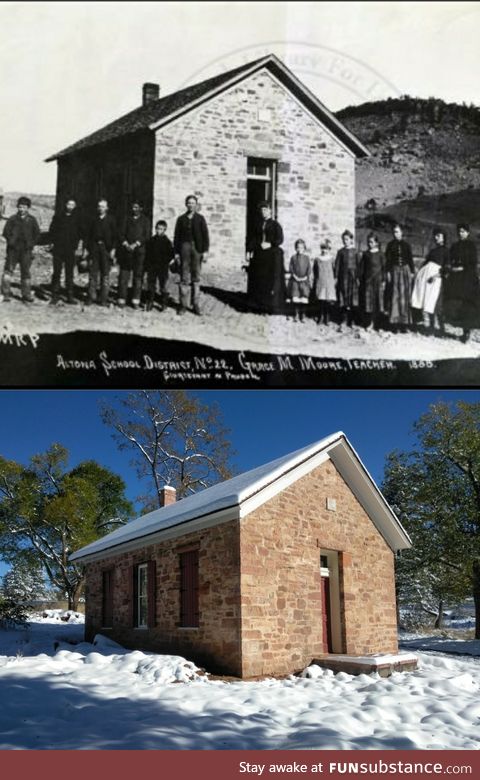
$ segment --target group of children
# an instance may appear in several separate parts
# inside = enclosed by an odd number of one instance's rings
[[[393,226],[393,237],[386,247],[385,252],[381,250],[378,236],[372,231],[367,237],[367,249],[360,254],[355,247],[353,234],[347,229],[342,234],[342,246],[335,255],[328,238],[321,242],[319,255],[312,260],[307,253],[306,244],[301,238],[295,242],[295,253],[285,267],[287,295],[287,316],[302,321],[307,314],[315,317],[318,323],[328,324],[333,313],[341,331],[344,324],[351,326],[355,324],[371,329],[388,328],[405,332],[413,322],[412,304],[422,308],[423,302],[416,304],[412,297],[416,273],[410,244],[404,240],[401,225]]]

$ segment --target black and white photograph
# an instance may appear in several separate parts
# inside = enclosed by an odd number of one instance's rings
[[[480,116],[478,92],[480,8],[477,2],[280,2],[173,2],[151,3],[1,2],[0,171],[0,383],[4,386],[271,388],[475,386],[480,382]]]

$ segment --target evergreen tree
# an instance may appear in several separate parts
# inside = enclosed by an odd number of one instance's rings
[[[14,563],[10,570],[3,576],[2,583],[2,595],[16,603],[29,606],[36,600],[40,600],[48,598],[48,589],[45,580],[45,573],[41,565],[29,556],[24,555],[19,557]]]

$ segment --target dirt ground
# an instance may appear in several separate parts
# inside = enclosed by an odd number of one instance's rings
[[[63,334],[79,330],[127,334],[183,341],[225,350],[250,351],[268,354],[299,354],[328,358],[424,361],[480,357],[480,331],[474,331],[470,343],[462,344],[460,340],[461,331],[447,326],[447,332],[443,338],[416,332],[397,334],[387,331],[371,332],[357,326],[339,331],[338,324],[318,325],[312,317],[302,322],[296,322],[284,315],[265,315],[250,311],[246,297],[246,275],[239,267],[227,273],[206,263],[203,269],[201,304],[203,314],[200,318],[189,312],[180,318],[177,313],[178,277],[172,275],[169,288],[171,299],[165,311],[161,312],[157,306],[151,312],[115,306],[118,266],[114,267],[111,274],[112,302],[108,308],[85,305],[87,273],[76,273],[76,306],[61,302],[54,306],[50,305],[51,257],[43,246],[35,250],[32,274],[36,302],[28,305],[21,302],[18,271],[13,287],[13,299],[9,302],[0,302],[0,333]],[[0,270],[3,266],[5,245],[3,239],[0,243]]]

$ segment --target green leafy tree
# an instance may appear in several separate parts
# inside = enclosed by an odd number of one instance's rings
[[[115,403],[104,403],[101,408],[102,421],[113,429],[113,436],[121,450],[132,452],[131,463],[141,480],[146,480],[149,485],[149,491],[138,498],[146,510],[161,505],[160,490],[165,484],[176,488],[178,498],[182,498],[227,478],[232,475],[231,460],[234,454],[229,438],[230,432],[224,425],[221,411],[217,404],[203,404],[194,394],[183,391],[154,391],[143,390],[130,393]]]
[[[480,639],[480,404],[458,403],[454,406],[444,403],[435,403],[415,424],[414,428],[417,438],[417,447],[410,453],[394,453],[388,458],[384,486],[386,498],[399,512],[401,520],[412,537],[414,549],[402,554],[396,581],[400,595],[415,582],[428,586],[439,604],[439,612],[446,600],[462,600],[469,589],[474,598],[476,620],[475,637]]]
[[[119,476],[94,461],[83,462],[72,470],[68,469],[68,452],[61,444],[54,444],[46,452],[32,457],[28,466],[0,457],[0,553],[6,561],[13,564],[20,559],[33,555],[42,567],[52,587],[66,595],[70,609],[76,609],[83,586],[83,569],[69,562],[69,555],[76,549],[91,542],[126,522],[132,513],[132,506],[125,496],[125,484]]]

